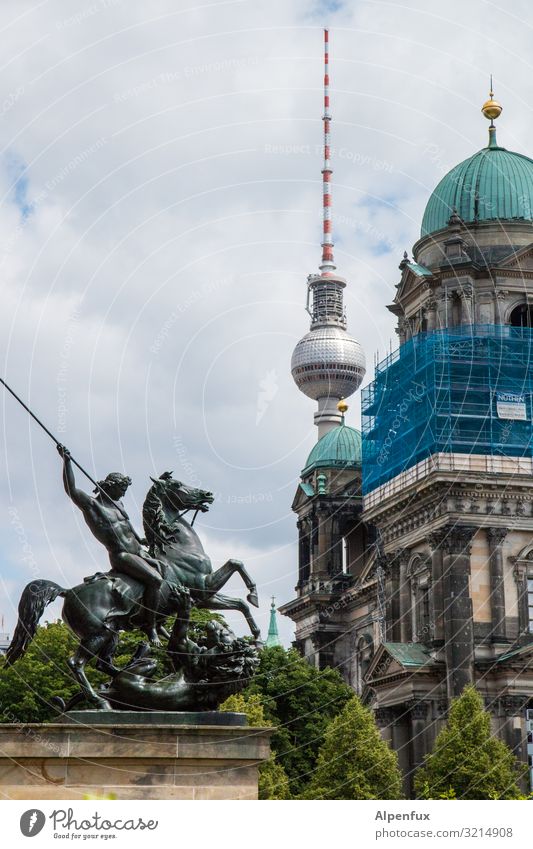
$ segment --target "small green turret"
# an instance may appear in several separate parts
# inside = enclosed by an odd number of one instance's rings
[[[275,598],[272,596],[269,627],[266,643],[266,647],[280,646],[281,644],[278,631],[276,616]]]

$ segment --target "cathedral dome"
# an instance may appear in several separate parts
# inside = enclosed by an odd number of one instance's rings
[[[467,224],[491,221],[533,221],[533,160],[523,155],[509,151],[497,145],[494,127],[491,133],[489,145],[453,168],[440,182],[432,194],[426,207],[422,222],[421,237],[426,236],[447,227],[450,217],[455,209],[459,217]]]
[[[319,468],[341,468],[352,469],[361,467],[362,460],[361,434],[358,430],[343,424],[332,429],[322,437],[319,440],[313,448],[307,459],[302,475],[308,474],[313,470]]]

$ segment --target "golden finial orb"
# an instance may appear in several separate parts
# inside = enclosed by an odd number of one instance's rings
[[[340,413],[344,416],[348,409],[348,406],[344,398],[341,398],[337,404],[337,408]]]
[[[492,121],[496,119],[500,116],[503,107],[501,105],[498,101],[494,99],[494,94],[492,84],[492,76],[489,97],[489,98],[483,105],[481,110],[483,114],[488,120]]]

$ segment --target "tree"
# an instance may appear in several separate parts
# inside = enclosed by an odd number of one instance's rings
[[[66,660],[75,650],[75,640],[65,625],[59,621],[39,627],[24,656],[12,667],[4,668],[4,660],[0,661],[0,723],[19,722],[40,722],[52,719],[57,713],[51,702],[52,696],[58,696],[67,701],[79,688],[68,668]],[[93,684],[104,679],[91,669],[89,673]]]
[[[288,777],[282,765],[277,762],[274,752],[272,750],[269,759],[259,766],[259,779],[258,786],[260,800],[286,800],[291,798]],[[265,709],[260,695],[254,693],[245,697],[242,693],[230,696],[220,707],[220,711],[232,711],[245,713],[250,727],[269,727],[272,723],[265,718]]]
[[[363,705],[357,697],[352,697],[341,712],[330,724],[325,733],[325,738],[319,754],[315,771],[309,786],[304,794],[304,798],[333,800],[402,799],[402,778],[396,754],[382,738],[376,725],[372,711]]]
[[[262,696],[266,718],[276,727],[271,744],[277,760],[283,767],[288,777],[292,796],[299,795],[311,779],[325,731],[330,722],[353,696],[353,691],[346,685],[338,672],[329,668],[320,671],[312,666],[293,649],[287,651],[281,647],[262,648],[258,670],[244,695],[257,694]]]
[[[518,782],[527,772],[527,765],[521,765],[505,743],[491,735],[490,714],[484,710],[482,698],[473,686],[469,686],[452,702],[447,723],[437,737],[433,752],[426,756],[425,763],[415,774],[415,788],[418,798],[431,799],[518,799],[522,797]]]

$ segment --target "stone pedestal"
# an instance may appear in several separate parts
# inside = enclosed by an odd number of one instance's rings
[[[271,728],[249,728],[242,714],[173,714],[78,711],[56,723],[19,725],[15,724],[0,724],[0,798],[37,800],[52,799],[82,799],[88,796],[111,796],[118,799],[256,799],[258,791],[258,765],[269,757]]]

